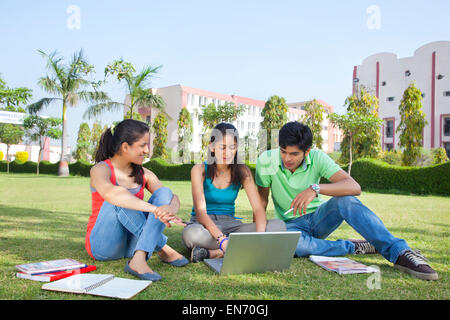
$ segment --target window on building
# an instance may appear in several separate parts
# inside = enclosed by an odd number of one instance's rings
[[[393,136],[394,128],[394,124],[393,120],[387,120],[386,123],[386,137],[388,138],[392,138]]]
[[[444,132],[444,136],[450,136],[450,117],[445,117],[443,123],[444,129],[443,127]]]
[[[424,93],[421,94],[422,98],[423,98],[427,95]]]
[[[147,124],[150,124],[151,120],[151,116],[149,114],[148,116],[147,114],[146,119]]]
[[[389,97],[388,96],[387,101],[394,101],[394,97]]]
[[[383,81],[382,84],[382,86],[386,86],[386,81]]]
[[[450,91],[445,91],[444,94],[444,96],[450,96]]]
[[[389,143],[387,144],[385,144],[385,150],[389,151],[393,150],[393,144]]]
[[[405,72],[405,76],[408,77],[412,74],[411,73],[410,70],[406,70]]]

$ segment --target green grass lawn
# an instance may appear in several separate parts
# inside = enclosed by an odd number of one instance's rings
[[[359,199],[377,214],[395,236],[405,239],[412,248],[421,250],[441,278],[437,281],[425,281],[416,279],[393,268],[392,264],[379,255],[347,256],[366,265],[377,265],[381,271],[381,289],[369,289],[366,283],[371,274],[340,275],[326,271],[304,258],[295,258],[289,270],[285,272],[224,276],[217,276],[204,263],[190,264],[183,268],[175,268],[160,262],[155,253],[149,261],[150,267],[163,276],[163,280],[152,285],[133,299],[280,299],[284,300],[313,299],[449,299],[449,252],[450,198],[433,196],[395,195],[363,192]],[[91,295],[66,294],[41,290],[42,283],[15,277],[16,270],[14,266],[18,264],[65,258],[72,258],[88,264],[96,264],[96,273],[111,273],[119,277],[134,278],[122,272],[126,259],[107,262],[93,261],[85,251],[84,244],[86,225],[90,212],[90,202],[89,179],[82,177],[61,178],[47,175],[36,176],[31,174],[10,174],[0,173],[0,299],[102,299]],[[180,216],[185,220],[189,219],[192,203],[190,182],[179,182],[163,181],[164,185],[170,187],[181,199]],[[175,226],[164,231],[169,238],[168,243],[187,257],[191,254],[182,246],[180,226]],[[245,192],[241,191],[237,200],[237,216],[244,217],[244,222],[251,222],[252,213]],[[354,230],[344,223],[329,239],[361,238]],[[273,204],[269,202],[268,217],[273,217]]]

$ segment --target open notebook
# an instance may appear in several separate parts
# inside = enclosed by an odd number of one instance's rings
[[[42,289],[56,291],[94,295],[114,298],[129,299],[149,286],[152,281],[128,279],[124,278],[118,278],[111,274],[80,274],[42,285]]]

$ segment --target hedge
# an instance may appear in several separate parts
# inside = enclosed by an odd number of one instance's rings
[[[425,167],[410,167],[394,166],[379,160],[371,159],[359,159],[352,164],[351,176],[360,184],[362,189],[395,190],[404,191],[416,194],[423,194],[450,195],[450,161],[441,164]]]
[[[450,196],[450,160],[443,164],[435,165],[427,167],[407,167],[395,166],[379,160],[369,159],[359,159],[352,164],[352,170],[351,175],[360,185],[363,190],[396,190],[416,194],[430,194]],[[152,159],[143,165],[153,172],[162,180],[170,180],[189,181],[191,168],[193,167],[194,163],[184,164],[170,164],[161,159]],[[29,161],[23,163],[16,160],[10,163],[10,172],[32,173],[36,173],[36,163]],[[81,162],[69,164],[69,170],[71,175],[89,176],[92,164]],[[43,160],[40,164],[40,173],[47,174],[57,174],[59,163],[51,163]],[[6,161],[0,161],[0,171],[6,172]],[[253,174],[255,174],[255,164],[251,164],[247,163]],[[321,183],[328,183],[327,179],[321,179]],[[341,169],[347,170],[346,166]]]

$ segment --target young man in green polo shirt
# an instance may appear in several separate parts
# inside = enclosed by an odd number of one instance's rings
[[[421,279],[432,280],[438,280],[438,274],[425,262],[425,258],[417,252],[411,250],[403,239],[395,238],[386,228],[380,219],[356,198],[362,192],[359,184],[336,164],[329,156],[319,149],[311,149],[312,143],[312,133],[308,127],[298,122],[289,122],[279,130],[279,148],[266,151],[257,160],[255,181],[264,207],[267,208],[269,192],[271,189],[275,212],[275,217],[284,220],[288,231],[301,231],[302,234],[295,252],[295,256],[321,255],[326,256],[342,256],[347,254],[380,253],[397,268]],[[339,240],[335,241],[325,240],[344,220],[367,240]],[[331,182],[330,184],[318,184],[322,176]],[[320,194],[333,197],[326,201],[320,198]]]

